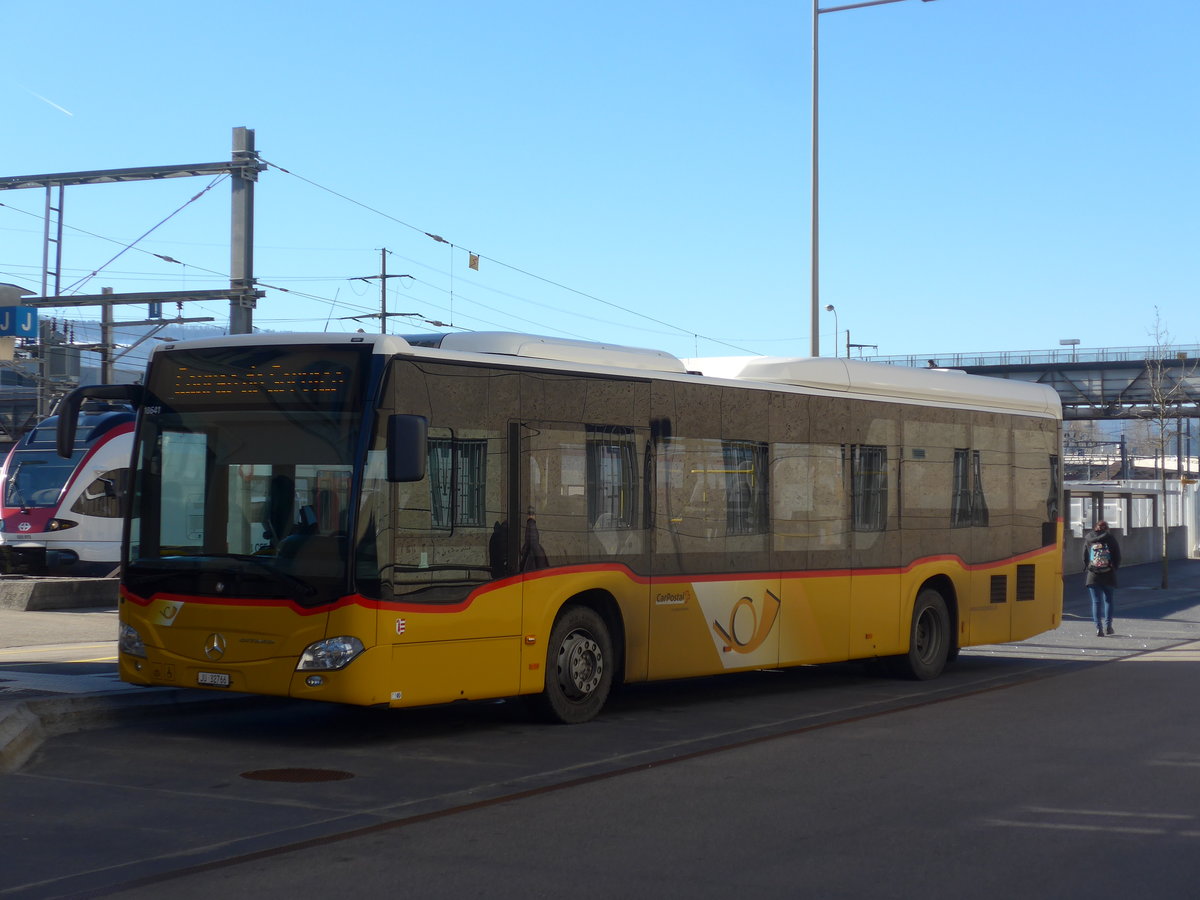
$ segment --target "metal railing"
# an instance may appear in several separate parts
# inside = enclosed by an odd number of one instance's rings
[[[1041,350],[986,352],[962,352],[900,355],[896,356],[863,356],[866,361],[916,368],[938,367],[943,368],[1031,365],[1055,365],[1067,363],[1103,363],[1165,358],[1200,359],[1200,345],[1180,346],[1118,347],[1081,350],[1077,348]]]

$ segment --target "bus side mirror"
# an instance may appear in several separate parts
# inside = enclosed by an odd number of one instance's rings
[[[129,403],[136,409],[140,407],[144,391],[143,386],[131,384],[117,384],[113,385],[90,385],[77,387],[65,395],[59,402],[55,410],[57,418],[56,435],[56,452],[61,458],[69,459],[73,453],[79,413],[83,401],[88,398],[122,401]]]
[[[387,450],[387,481],[392,482],[413,482],[422,480],[425,476],[427,453],[427,442],[428,420],[424,416],[405,414],[389,415],[387,430],[388,443]]]

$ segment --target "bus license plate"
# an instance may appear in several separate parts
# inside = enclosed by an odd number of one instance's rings
[[[223,687],[230,687],[230,675],[218,673],[199,672],[197,680],[200,685]]]

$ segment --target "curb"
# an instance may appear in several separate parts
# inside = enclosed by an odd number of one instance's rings
[[[0,609],[35,611],[87,608],[93,607],[116,609],[118,597],[118,580],[114,578],[37,577],[17,575],[0,576]]]
[[[45,740],[60,735],[120,724],[153,715],[174,715],[186,712],[204,712],[233,703],[244,705],[276,701],[282,698],[243,694],[213,695],[208,692],[166,687],[149,687],[133,692],[123,690],[82,695],[39,697],[0,706],[0,773],[15,773],[31,758]]]
[[[32,754],[46,737],[45,733],[38,718],[30,712],[25,703],[20,703],[0,711],[0,773],[10,773],[16,771]]]

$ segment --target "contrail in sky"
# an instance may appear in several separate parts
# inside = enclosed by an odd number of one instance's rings
[[[65,114],[72,117],[75,115],[72,112],[30,89],[22,85],[18,85],[21,87],[27,92],[36,98]]]

